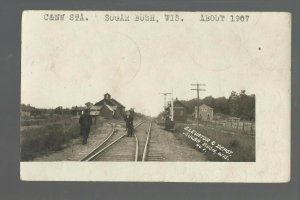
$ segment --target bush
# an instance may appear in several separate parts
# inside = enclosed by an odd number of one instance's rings
[[[34,129],[26,130],[22,132],[21,143],[21,160],[26,161],[31,160],[37,156],[45,153],[49,151],[56,151],[62,149],[63,144],[67,142],[71,139],[79,136],[79,124],[71,124],[67,127],[65,127],[65,124],[53,124],[51,125],[46,125],[46,126]]]

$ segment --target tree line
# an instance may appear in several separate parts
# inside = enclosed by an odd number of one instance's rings
[[[28,104],[21,104],[20,108],[21,108],[22,111],[27,111],[31,113],[31,116],[38,116],[42,117],[48,115],[46,116],[59,115],[65,114],[63,115],[71,115],[72,111],[72,110],[68,108],[64,108],[61,106],[59,106],[53,109],[51,108],[37,108]]]
[[[241,90],[239,93],[234,91],[232,91],[229,97],[230,98],[221,97],[215,98],[211,96],[206,97],[202,99],[200,99],[200,105],[205,104],[213,108],[214,109],[214,113],[220,113],[226,115],[242,118],[240,119],[244,120],[255,121],[255,94],[247,95],[245,90]],[[183,103],[187,106],[193,111],[197,105],[197,99],[193,99],[186,101],[182,101],[182,104]]]

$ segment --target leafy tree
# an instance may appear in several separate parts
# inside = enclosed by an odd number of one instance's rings
[[[239,97],[237,93],[234,91],[232,91],[228,101],[229,111],[230,111],[230,115],[235,116],[237,116],[239,111],[238,112],[239,108],[239,105],[238,100],[239,102]]]
[[[206,97],[202,99],[200,99],[200,105],[205,104],[213,108],[214,109],[214,113],[221,113],[227,115],[238,117],[239,117],[243,120],[251,120],[251,121],[255,120],[255,96],[254,94],[250,95],[247,95],[245,90],[241,90],[240,93],[235,92],[237,91],[232,91],[228,99],[224,97],[221,97],[215,98],[211,96]],[[197,99],[196,98],[186,101],[181,101],[192,110],[194,111],[194,110],[197,105]]]
[[[63,107],[61,106],[57,106],[59,107],[55,108],[54,113],[58,115],[62,115],[63,113]]]
[[[94,103],[88,102],[86,103],[85,104],[88,109],[89,109],[94,105],[92,104]]]

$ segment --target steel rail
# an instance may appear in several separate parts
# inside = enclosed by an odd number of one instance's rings
[[[146,158],[147,154],[148,146],[150,135],[152,124],[152,123],[151,121],[148,129],[148,130],[146,142],[145,144],[142,158],[142,162],[144,162]]]
[[[99,150],[98,152],[93,152],[94,154],[84,161],[91,161],[98,157],[98,156],[114,144],[116,143],[126,136],[126,134],[121,135],[119,138],[118,138],[112,142],[110,143],[106,146],[100,150],[99,149],[98,147],[96,150],[96,151]],[[145,122],[143,121],[141,122],[133,128],[135,128],[139,126],[143,123]],[[136,159],[136,154],[135,156],[135,161]]]
[[[115,128],[113,124],[109,123],[112,127],[112,129],[110,133],[106,139],[100,144],[95,148],[87,154],[87,155],[80,159],[80,161],[85,161],[94,153],[98,150],[99,150],[99,149],[104,143],[110,139],[115,132]]]
[[[105,147],[99,151],[97,152],[88,159],[87,160],[87,161],[91,161],[95,159],[95,158],[99,156],[99,154],[100,154],[110,147],[111,146],[117,142],[120,141],[121,138],[125,137],[125,134],[121,136],[115,140],[113,142],[109,144]]]
[[[136,147],[135,151],[136,149],[135,154],[135,160],[133,161],[137,162],[138,160],[138,139],[136,135],[137,134],[134,134],[136,143]]]

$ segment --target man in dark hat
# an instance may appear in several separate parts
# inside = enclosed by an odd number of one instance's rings
[[[131,111],[127,111],[126,114],[125,118],[124,119],[126,123],[127,135],[128,137],[132,137],[133,135],[133,117],[130,112]]]
[[[92,124],[92,118],[89,114],[89,110],[87,109],[85,109],[83,114],[81,115],[79,120],[80,126],[80,132],[83,138],[83,140],[82,144],[87,144],[87,140],[89,136],[90,128]]]

